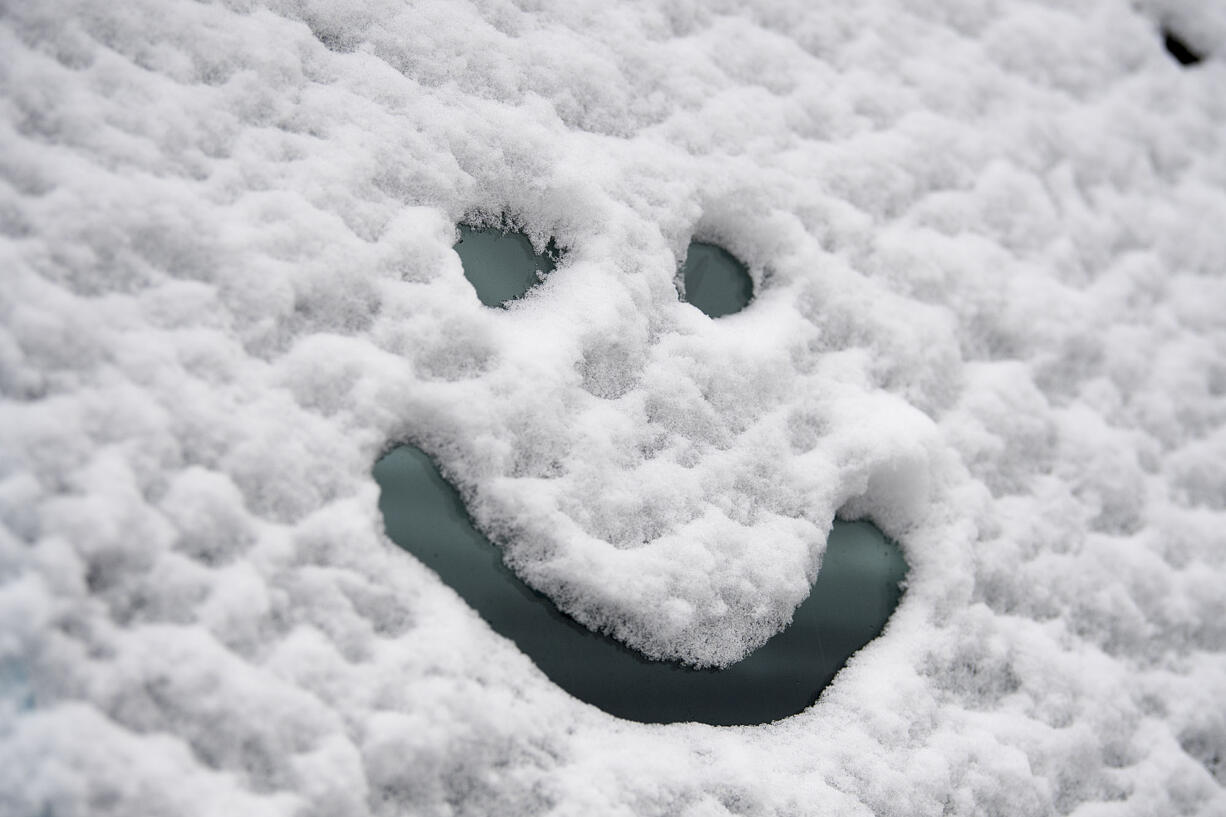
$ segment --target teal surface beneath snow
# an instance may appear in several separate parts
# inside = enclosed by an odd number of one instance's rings
[[[697,670],[666,662],[653,661],[561,613],[547,598],[528,587],[502,563],[500,550],[473,526],[462,499],[422,450],[404,444],[379,459],[372,472],[381,489],[379,504],[389,537],[432,569],[487,621],[494,630],[512,641],[557,685],[575,697],[618,717],[648,723],[699,722],[718,725],[762,724],[797,713],[811,705],[851,655],[880,633],[899,600],[906,567],[899,548],[870,523],[835,521],[820,573],[808,598],[797,610],[791,625],[745,659],[722,670]]]
[[[715,318],[741,311],[753,298],[753,283],[744,265],[724,249],[714,244],[693,241],[689,246],[682,271],[685,287],[685,300],[711,317]]]
[[[538,253],[522,232],[492,228],[481,228],[462,224],[458,226],[460,238],[453,248],[461,258],[464,275],[473,286],[481,302],[488,307],[504,306],[523,296],[556,268],[555,252]],[[709,243],[691,242],[681,270],[686,301],[714,319],[735,313],[746,307],[753,297],[753,283],[745,266],[723,248]]]
[[[461,260],[465,276],[473,286],[484,306],[496,307],[521,297],[540,281],[542,276],[554,270],[555,264],[548,254],[538,254],[526,236],[520,232],[459,225],[460,239],[454,247]]]

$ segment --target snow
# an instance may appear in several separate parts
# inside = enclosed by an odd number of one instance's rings
[[[0,753],[0,812],[18,814],[1077,814],[1226,814],[1226,363],[1226,66],[1223,6],[1188,2],[783,3],[230,2],[49,0],[0,6]],[[382,531],[371,463],[399,440],[435,455],[520,575],[577,617],[652,655],[712,666],[736,660],[786,624],[816,572],[833,515],[870,518],[902,544],[911,567],[907,592],[884,635],[858,654],[812,709],[761,728],[624,723],[567,697]],[[567,251],[558,269],[509,311],[482,307],[451,248],[462,220],[511,214],[540,248],[552,237]],[[748,265],[757,296],[746,310],[713,321],[679,300],[673,280],[690,240],[717,242]],[[1183,69],[1161,48],[1165,25],[1207,57]]]

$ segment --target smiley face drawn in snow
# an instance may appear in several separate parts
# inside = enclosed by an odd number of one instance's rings
[[[407,443],[394,448],[377,461],[373,473],[381,489],[380,508],[389,538],[430,567],[499,633],[514,642],[552,681],[575,697],[616,716],[645,723],[699,722],[716,725],[747,725],[771,722],[798,713],[812,704],[853,653],[879,634],[900,599],[906,566],[898,546],[867,522],[835,522],[816,583],[788,626],[747,657],[721,669],[698,669],[673,662],[651,660],[603,633],[596,632],[562,612],[547,597],[529,587],[505,565],[498,549],[475,527],[462,498],[426,452]],[[462,224],[456,250],[483,305],[501,308],[528,292],[555,268],[558,252],[536,253],[527,237],[514,230],[478,229]],[[693,242],[678,277],[678,289],[689,302],[713,319],[741,311],[752,299],[753,283],[744,265],[718,245]]]

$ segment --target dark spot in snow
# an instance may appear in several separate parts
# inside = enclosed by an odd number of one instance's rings
[[[1200,63],[1204,57],[1190,47],[1177,35],[1168,29],[1163,29],[1164,49],[1183,66],[1188,66]]]

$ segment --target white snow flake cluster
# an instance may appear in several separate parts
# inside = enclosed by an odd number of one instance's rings
[[[0,813],[16,815],[1079,815],[1226,815],[1226,5],[1168,0],[866,1],[310,0],[0,0]],[[626,723],[568,697],[383,532],[371,463],[400,440],[435,454],[519,574],[575,616],[652,655],[711,667],[739,659],[785,625],[815,577],[833,516],[868,517],[901,543],[910,565],[908,591],[884,634],[858,654],[813,708],[772,725],[731,728]],[[481,306],[452,249],[458,221],[504,215],[567,252],[554,274],[506,311]],[[677,298],[676,268],[693,238],[720,243],[750,266],[757,297],[745,311],[713,321]],[[1206,57],[1185,69],[1162,50],[1164,26]]]

